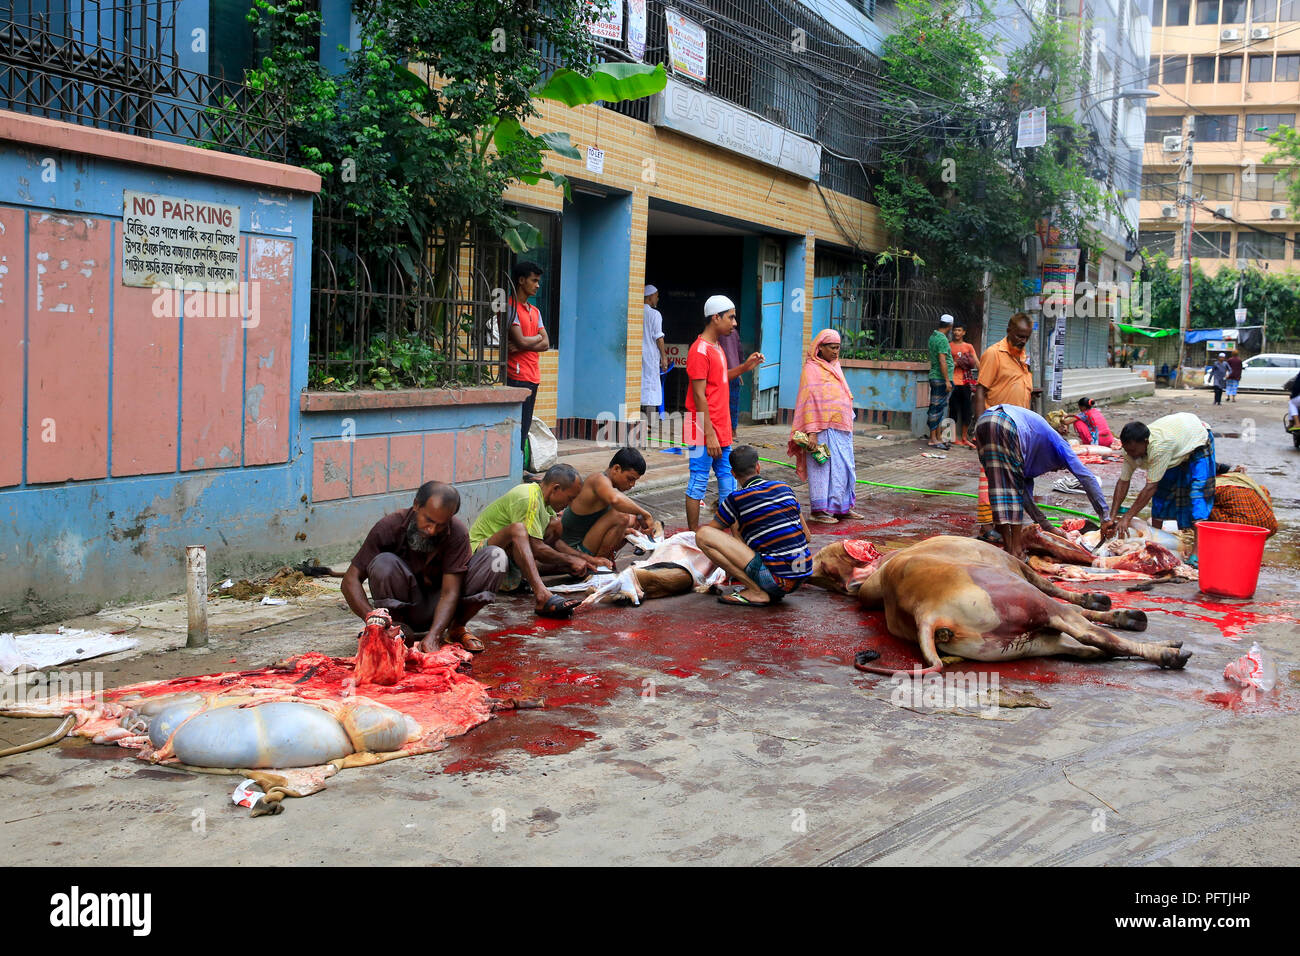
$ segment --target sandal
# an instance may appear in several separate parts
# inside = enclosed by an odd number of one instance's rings
[[[575,609],[582,603],[577,600],[567,600],[558,595],[553,594],[540,608],[535,609],[536,616],[557,619],[564,619],[571,618]]]
[[[855,511],[851,510],[838,516],[842,520],[863,520],[866,516]]]
[[[823,513],[810,513],[808,520],[810,523],[825,524],[837,524],[838,520],[834,517]]]
[[[742,607],[768,607],[773,602],[758,602],[752,601],[742,596],[741,592],[734,592],[731,594],[722,596],[717,599],[718,603],[731,606]]]
[[[486,645],[478,638],[466,629],[461,629],[458,633],[450,634],[444,638],[444,643],[456,643],[472,653],[479,653],[485,650]]]

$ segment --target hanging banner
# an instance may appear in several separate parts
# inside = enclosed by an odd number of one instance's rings
[[[1022,111],[1019,115],[1018,131],[1016,148],[1038,147],[1046,144],[1047,114],[1046,108],[1039,108]]]
[[[646,46],[647,24],[646,0],[628,0],[628,18],[627,35],[628,51],[638,61],[643,60]]]
[[[621,42],[622,38],[623,14],[623,0],[606,0],[598,18],[588,26],[592,34],[599,38],[616,42]]]
[[[707,34],[702,26],[684,17],[671,9],[665,9],[667,27],[670,65],[674,72],[688,76],[701,82],[707,82]]]

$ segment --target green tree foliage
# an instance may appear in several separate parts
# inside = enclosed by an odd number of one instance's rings
[[[431,235],[463,236],[474,225],[503,236],[520,252],[538,238],[535,231],[509,214],[503,196],[510,183],[549,179],[568,189],[564,179],[543,170],[545,151],[577,158],[566,134],[531,135],[522,124],[538,113],[536,98],[553,99],[572,105],[641,97],[664,87],[663,68],[626,64],[595,67],[594,46],[588,26],[599,10],[585,0],[552,0],[544,5],[525,0],[380,0],[354,6],[360,39],[339,76],[332,75],[317,62],[322,19],[301,0],[256,0],[250,18],[270,54],[248,79],[250,85],[278,90],[287,97],[290,160],[321,174],[325,204],[360,219],[380,258],[393,254],[411,271],[411,251]],[[538,85],[545,70],[540,50],[561,67],[547,83]]]
[[[1272,273],[1249,268],[1241,271],[1225,267],[1212,276],[1207,276],[1194,260],[1191,271],[1190,328],[1229,328],[1234,326],[1234,311],[1238,306],[1238,279],[1241,281],[1241,307],[1247,308],[1250,325],[1266,324],[1266,334],[1271,340],[1300,337],[1300,275],[1293,273]],[[1181,284],[1178,262],[1171,264],[1165,253],[1147,254],[1147,265],[1142,274],[1142,281],[1150,283],[1151,325],[1161,328],[1177,328],[1179,324]]]
[[[1283,171],[1291,212],[1293,216],[1300,208],[1300,176],[1296,176],[1296,168],[1300,163],[1300,135],[1294,127],[1282,125],[1269,137],[1268,142],[1274,148],[1260,161],[1265,164],[1274,164],[1285,163]]]
[[[1006,55],[1006,76],[999,76],[987,66],[998,52],[985,33],[992,16],[981,2],[971,7],[957,0],[900,0],[900,29],[884,41],[882,52],[882,183],[875,193],[891,241],[917,251],[928,264],[926,271],[946,288],[967,293],[979,286],[986,270],[1003,293],[1018,298],[1021,275],[1020,242],[1046,214],[1065,237],[1087,243],[1095,238],[1088,225],[1110,204],[1082,162],[1083,132],[1066,110],[1076,100],[1082,71],[1072,37],[1060,21],[1044,16],[1021,45]],[[1014,149],[1019,111],[1046,106],[1049,132],[1045,147]]]

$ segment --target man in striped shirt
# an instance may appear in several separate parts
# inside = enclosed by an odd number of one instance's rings
[[[696,532],[696,543],[705,554],[744,587],[740,590],[719,598],[719,603],[738,606],[764,606],[781,601],[786,594],[795,590],[813,572],[809,530],[793,492],[785,483],[763,479],[759,473],[759,454],[753,446],[741,445],[731,449],[730,463],[738,488],[719,502],[715,518]]]

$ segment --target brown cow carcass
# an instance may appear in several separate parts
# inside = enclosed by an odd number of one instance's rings
[[[973,539],[953,536],[937,536],[889,554],[877,561],[857,592],[863,608],[884,608],[887,627],[893,635],[917,643],[928,670],[942,669],[941,654],[992,662],[1039,656],[1064,655],[1086,659],[1137,657],[1165,668],[1182,668],[1192,654],[1176,642],[1137,642],[1106,631],[1097,624],[1137,631],[1146,629],[1146,614],[1137,610],[1110,611],[1110,597],[1102,593],[1076,594],[1058,587],[999,548]],[[870,667],[864,661],[854,662],[861,669],[876,673],[893,673],[892,669]]]

